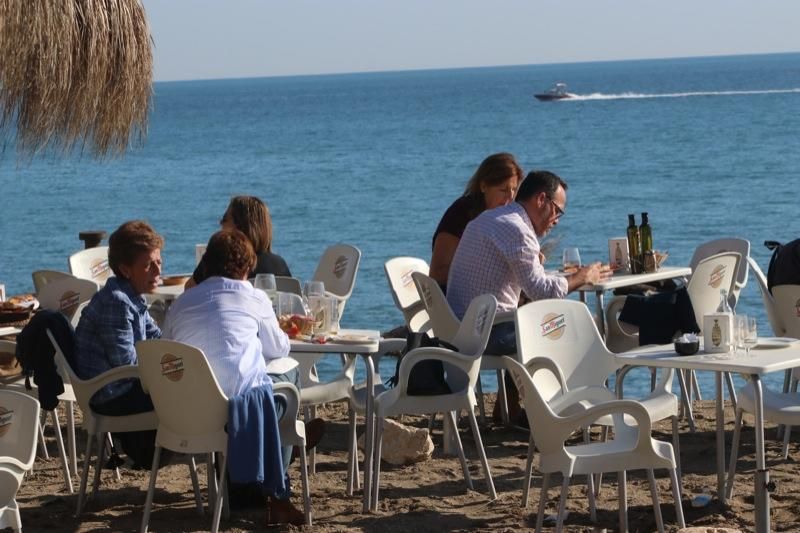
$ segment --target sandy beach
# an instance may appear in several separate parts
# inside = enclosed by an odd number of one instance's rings
[[[273,530],[354,531],[514,531],[534,529],[541,477],[535,475],[529,508],[521,508],[521,493],[528,438],[528,432],[495,425],[481,429],[498,495],[497,501],[489,501],[470,433],[465,423],[460,427],[476,491],[467,491],[457,458],[442,456],[440,424],[434,428],[433,439],[436,446],[432,460],[405,467],[383,466],[378,512],[364,514],[361,509],[360,491],[353,497],[345,496],[346,405],[341,403],[327,406],[319,411],[329,423],[326,436],[319,448],[317,474],[310,478],[314,526],[301,528],[284,527]],[[103,485],[96,500],[90,501],[80,521],[73,516],[77,496],[65,493],[54,437],[48,433],[49,460],[39,459],[18,495],[24,528],[29,531],[131,531],[139,528],[149,472],[122,469],[122,482],[116,482],[110,470],[103,470]],[[749,532],[753,527],[752,473],[754,468],[752,419],[744,431],[734,495],[726,508],[715,501],[703,508],[692,508],[691,499],[716,485],[713,401],[696,402],[697,432],[691,433],[685,423],[681,423],[681,454],[683,469],[683,505],[687,527],[728,528]],[[176,463],[160,470],[150,526],[151,531],[204,531],[210,527],[210,515],[200,518],[194,510],[191,486],[186,465]],[[766,432],[767,462],[777,489],[772,494],[772,526],[774,531],[797,531],[800,527],[800,484],[797,478],[798,447],[792,444],[788,461],[780,460],[780,443],[775,440],[775,427],[769,424]],[[573,479],[568,500],[567,531],[617,530],[618,522],[615,475],[607,474],[598,501],[598,523],[590,522],[584,479]],[[643,532],[656,530],[645,472],[634,471],[628,474],[629,520],[630,530]],[[264,509],[234,510],[220,528],[227,531],[256,531],[266,529]],[[661,505],[667,531],[677,531],[667,472],[656,472]],[[299,474],[296,464],[291,469],[296,504],[301,507]],[[655,438],[670,440],[669,425],[661,422],[654,433]],[[547,512],[554,513],[558,502],[558,489],[550,489]],[[733,410],[726,406],[726,429],[729,443],[733,426]],[[78,431],[79,467],[86,434]],[[425,419],[406,417],[404,423],[424,427]],[[201,490],[205,494],[205,467],[201,465]]]

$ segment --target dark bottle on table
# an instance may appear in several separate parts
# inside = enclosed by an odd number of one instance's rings
[[[628,253],[629,251],[630,270],[631,274],[638,274],[642,272],[641,262],[641,254],[639,229],[636,224],[634,214],[629,214],[628,217],[629,223],[627,229]]]
[[[649,223],[648,214],[647,212],[642,212],[642,223],[639,228],[641,244],[641,250],[642,256],[641,263],[644,272],[656,272],[656,262],[655,253],[653,247],[652,229]]]

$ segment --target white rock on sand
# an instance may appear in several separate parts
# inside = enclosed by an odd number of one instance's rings
[[[381,457],[385,461],[394,465],[407,465],[428,460],[432,457],[434,446],[428,430],[424,428],[417,428],[404,425],[391,419],[384,419],[384,432]],[[364,442],[364,434],[358,440],[359,447],[363,452]]]

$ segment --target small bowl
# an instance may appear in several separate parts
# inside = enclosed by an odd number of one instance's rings
[[[692,355],[696,354],[699,350],[700,345],[699,340],[692,342],[675,342],[674,344],[675,350],[678,354],[686,356]]]

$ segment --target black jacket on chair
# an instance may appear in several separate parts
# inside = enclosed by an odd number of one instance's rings
[[[676,332],[688,333],[700,331],[688,292],[684,286],[671,292],[658,293],[646,296],[640,295],[628,295],[619,316],[619,320],[635,325],[639,327],[639,345],[658,344],[666,344],[672,342]]]

